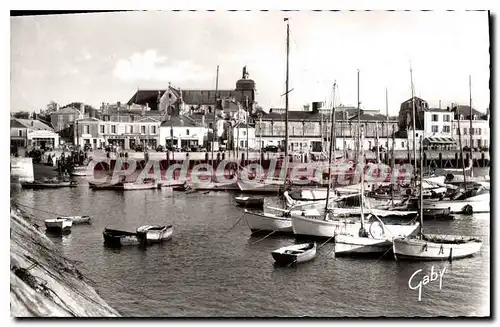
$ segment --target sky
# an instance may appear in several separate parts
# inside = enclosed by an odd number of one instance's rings
[[[289,108],[299,110],[314,101],[326,101],[331,106],[333,84],[336,83],[335,105],[357,105],[357,72],[359,68],[359,94],[362,109],[379,110],[385,114],[387,87],[389,114],[396,115],[402,102],[411,97],[410,66],[412,70],[415,95],[427,100],[431,107],[445,107],[451,103],[469,104],[469,74],[472,79],[472,100],[474,108],[485,113],[490,101],[489,88],[490,69],[488,12],[415,11],[411,12],[366,11],[352,12],[229,12],[225,11],[201,12],[142,11],[130,12],[11,17],[11,111],[30,111],[44,109],[51,100],[62,105],[73,102],[83,102],[98,108],[102,102],[127,102],[138,89],[164,89],[169,85],[183,89],[215,89],[217,64],[219,68],[219,89],[234,89],[245,65],[257,88],[256,100],[265,109],[285,106],[286,46],[286,23],[283,18],[288,16],[290,25],[289,78]]]

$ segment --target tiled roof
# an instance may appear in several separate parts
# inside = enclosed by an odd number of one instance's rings
[[[247,127],[247,125],[245,123],[241,122],[237,123],[234,127],[235,128],[242,129],[246,129]],[[248,125],[248,128],[255,128],[252,126]]]
[[[194,121],[187,116],[181,115],[183,116],[170,116],[168,120],[162,122],[160,126],[163,127],[169,127],[171,126],[176,127],[180,126],[182,127],[184,126],[188,127],[190,126],[195,127],[199,125]]]
[[[426,102],[426,101],[418,97],[414,96],[414,97],[407,100],[403,102],[403,104],[406,103],[413,101],[411,100],[414,99],[417,101],[415,102],[420,101]]]
[[[219,99],[229,98],[234,97],[237,101],[241,100],[241,92],[234,90],[217,90],[217,94],[215,90],[182,90],[182,95],[183,101],[187,104],[204,104],[206,105],[215,104],[216,94]]]
[[[448,109],[436,108],[430,108],[423,111],[430,112],[450,112],[452,111]]]
[[[288,117],[289,121],[330,121],[331,117],[328,113],[313,113],[312,111],[308,111],[288,110]],[[262,116],[262,120],[268,120],[281,121],[285,120],[285,116],[284,112],[274,112],[275,108],[272,108],[269,113]],[[386,116],[381,114],[376,113],[362,113],[360,119],[363,121],[386,121]],[[349,117],[349,112],[346,117],[344,112],[335,111],[335,118],[337,121],[357,118],[357,115]]]
[[[466,105],[458,105],[457,108],[458,108],[458,112],[464,116],[464,119],[470,119],[470,106]],[[477,116],[477,119],[481,119],[481,118],[485,119],[485,114],[480,112],[477,110],[473,108],[472,109],[472,114]]]
[[[384,115],[379,113],[368,113],[362,112],[359,118],[360,121],[385,121],[387,120],[387,116]],[[358,120],[358,116],[357,114],[352,117],[348,120]]]
[[[96,118],[91,117],[87,117],[85,118],[80,119],[76,120],[80,123],[81,122],[99,122],[100,120]]]
[[[18,128],[24,128],[28,127],[18,121],[17,119],[11,119],[10,122],[10,127],[13,128],[11,127]]]
[[[164,94],[166,90],[138,90],[127,103],[128,104],[134,104],[132,103],[144,105],[147,103],[152,110],[158,110],[157,106],[158,92],[160,96],[160,97]]]
[[[38,120],[28,119],[16,119],[18,122],[28,128],[30,128],[36,130],[42,130],[53,131],[53,129],[47,125]]]

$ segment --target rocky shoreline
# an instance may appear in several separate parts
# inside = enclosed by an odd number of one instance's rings
[[[10,253],[11,262],[10,267],[10,288],[11,316],[16,318],[33,317],[120,317],[119,313],[107,304],[87,282],[87,278],[81,274],[70,259],[64,257],[54,244],[41,232],[36,224],[32,223],[30,218],[18,208],[11,206],[10,233],[11,242]]]

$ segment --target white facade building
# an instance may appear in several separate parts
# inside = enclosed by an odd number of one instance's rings
[[[203,145],[204,138],[207,132],[207,128],[197,125],[195,121],[185,116],[172,116],[168,119],[160,124],[159,139],[160,144],[168,148],[172,146],[179,148],[188,147],[202,147]]]
[[[233,148],[244,149],[248,148],[251,149],[259,149],[259,144],[257,144],[255,134],[255,127],[248,126],[244,123],[237,123],[233,128]],[[247,143],[248,140],[248,145]]]

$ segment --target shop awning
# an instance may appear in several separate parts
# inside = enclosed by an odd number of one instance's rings
[[[451,137],[426,137],[428,138],[424,139],[424,145],[451,145],[456,144],[456,140]]]

